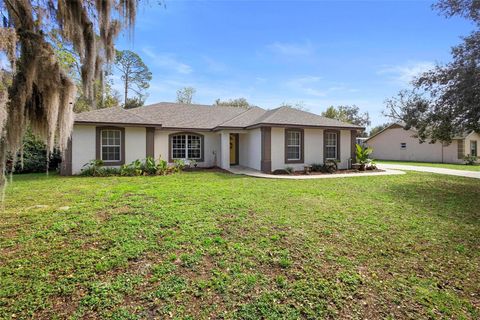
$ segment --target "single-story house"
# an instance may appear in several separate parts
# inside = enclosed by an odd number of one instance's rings
[[[79,174],[83,166],[94,159],[102,160],[106,166],[117,166],[147,157],[162,158],[171,163],[176,159],[195,160],[199,167],[212,167],[217,166],[227,170],[235,164],[269,173],[277,169],[284,169],[289,166],[302,171],[305,164],[322,163],[327,159],[335,159],[339,161],[339,168],[347,168],[354,157],[355,138],[364,128],[288,107],[267,110],[257,107],[246,109],[236,107],[220,106],[191,105],[172,103],[159,103],[132,109],[112,108],[102,109],[76,114],[72,135],[62,168],[62,173],[66,175]]]
[[[423,162],[452,163],[464,163],[463,156],[470,155],[478,156],[478,146],[480,143],[480,134],[474,132],[462,134],[455,137],[449,145],[441,142],[431,143],[427,142],[421,143],[416,136],[417,132],[413,129],[405,130],[404,124],[400,123],[394,123],[383,130],[365,140],[365,144],[373,149],[372,158],[382,160],[416,161]]]

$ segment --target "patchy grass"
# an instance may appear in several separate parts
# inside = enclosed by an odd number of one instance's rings
[[[0,215],[0,318],[70,319],[91,318],[120,319],[168,318],[183,319],[233,319],[404,318],[437,318],[476,319],[480,318],[480,184],[474,179],[411,172],[401,176],[363,177],[296,181],[256,179],[220,173],[195,172],[162,177],[126,177],[92,178],[27,175],[16,176],[7,191],[5,209]]]
[[[459,164],[437,163],[425,162],[403,161],[378,160],[374,161],[378,163],[393,164],[405,165],[420,166],[435,167],[442,168],[459,170],[470,171],[480,171],[480,164],[473,165]]]

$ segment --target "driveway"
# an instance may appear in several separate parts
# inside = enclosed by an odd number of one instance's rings
[[[434,173],[440,174],[457,176],[473,178],[480,179],[480,171],[469,171],[450,169],[434,167],[418,166],[411,165],[391,164],[383,164],[376,164],[381,169],[390,169],[405,170]]]

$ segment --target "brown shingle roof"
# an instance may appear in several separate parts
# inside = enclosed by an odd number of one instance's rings
[[[157,125],[166,128],[199,129],[208,130],[227,128],[246,128],[264,125],[271,125],[327,127],[362,129],[362,127],[327,118],[308,112],[286,107],[282,107],[268,111],[257,107],[246,109],[234,107],[170,103],[160,103],[156,104],[127,110],[120,108],[103,109],[79,114],[75,116],[75,122],[135,124]]]
[[[118,124],[151,125],[162,125],[159,123],[142,117],[128,110],[118,107],[111,107],[113,108],[100,109],[82,113],[75,114],[75,123],[114,123]]]
[[[253,125],[269,124],[282,125],[310,126],[315,127],[328,127],[349,128],[364,129],[360,126],[342,122],[337,120],[328,118],[312,113],[288,107],[281,107],[276,109],[270,110],[260,117]]]
[[[216,106],[190,104],[190,105],[174,103],[159,103],[130,110],[140,116],[162,124],[162,127],[171,128],[184,128],[207,129],[212,129],[246,111],[246,109],[236,107]]]

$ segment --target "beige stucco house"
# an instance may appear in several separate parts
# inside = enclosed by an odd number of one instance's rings
[[[372,157],[375,159],[384,160],[416,161],[423,162],[454,163],[464,163],[463,159],[465,155],[471,155],[478,156],[478,147],[480,143],[480,135],[474,132],[468,133],[454,137],[450,144],[446,144],[439,142],[433,144],[428,142],[420,143],[416,135],[417,132],[413,129],[405,130],[403,124],[398,123],[394,123],[378,133],[368,138],[364,143],[373,149]]]
[[[67,175],[80,173],[83,166],[94,159],[102,159],[107,166],[117,166],[150,156],[167,160],[171,163],[176,159],[195,160],[200,167],[212,167],[217,166],[228,170],[230,166],[239,165],[266,172],[270,172],[290,166],[301,171],[304,165],[315,163],[322,163],[327,159],[338,159],[340,168],[348,168],[354,155],[355,136],[364,128],[358,126],[326,118],[315,114],[286,107],[269,110],[256,107],[245,109],[236,107],[218,106],[190,105],[171,103],[159,103],[153,105],[127,110],[120,108],[111,108],[82,113],[76,115],[71,139],[62,168],[62,173]]]

